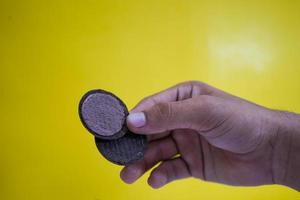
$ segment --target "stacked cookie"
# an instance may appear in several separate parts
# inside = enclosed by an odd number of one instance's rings
[[[135,162],[143,158],[147,143],[146,136],[134,134],[126,127],[126,118],[128,114],[128,110],[126,106],[118,97],[111,93],[103,90],[97,89],[99,90],[92,90],[86,93],[82,98],[79,105],[79,113],[81,121],[87,130],[94,135],[97,148],[102,155],[108,160],[116,164],[123,165],[127,165]]]

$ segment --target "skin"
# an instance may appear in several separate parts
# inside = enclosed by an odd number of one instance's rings
[[[159,188],[175,180],[191,177],[207,181],[237,186],[252,186],[270,184],[281,184],[300,190],[300,174],[299,170],[300,164],[299,154],[300,150],[300,117],[295,114],[269,109],[255,104],[227,93],[201,82],[189,81],[174,86],[168,89],[143,99],[130,113],[137,113],[145,115],[145,122],[137,126],[127,117],[127,125],[134,133],[148,135],[149,145],[143,160],[123,168],[120,174],[122,180],[126,183],[131,184],[141,177],[145,172],[152,169],[151,173],[148,179],[148,184],[154,188]]]

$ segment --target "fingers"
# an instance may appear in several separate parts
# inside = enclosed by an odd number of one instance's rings
[[[131,113],[140,112],[149,108],[158,103],[160,103],[178,101],[184,100],[190,98],[201,95],[208,95],[226,98],[233,98],[233,96],[218,89],[199,81],[186,81],[188,82],[183,82],[176,85],[167,89],[150,96],[145,98],[138,103],[131,111]]]
[[[182,158],[178,157],[178,158],[173,159],[162,162],[159,166],[152,171],[150,176],[148,179],[148,184],[152,187],[156,189],[161,187],[175,180],[189,177],[191,176],[188,168],[184,161],[183,162]]]
[[[150,143],[144,157],[144,159],[134,164],[127,166],[123,168],[120,175],[122,180],[127,183],[133,183],[147,171],[157,164],[159,162],[163,160],[169,159],[176,155],[178,152],[176,145],[171,137],[167,137],[160,140],[156,140]]]
[[[189,167],[190,172],[192,177],[198,178],[204,180],[206,180],[204,164],[204,152],[203,152],[201,136],[196,131],[190,130],[184,130],[181,129],[173,131],[173,137],[175,141],[177,144],[178,151],[179,151],[182,158]]]
[[[153,140],[158,140],[169,136],[170,134],[170,132],[168,131],[165,131],[165,132],[149,135],[147,135],[147,138],[148,142],[155,141]]]
[[[147,134],[152,134],[177,129],[188,129],[199,130],[199,126],[201,125],[201,122],[205,120],[211,110],[211,105],[214,100],[212,96],[202,95],[197,97],[175,102],[158,103],[142,112],[134,113],[130,114],[127,118],[127,124],[130,130],[136,133]]]
[[[169,102],[178,101],[190,98],[201,95],[209,95],[224,96],[229,95],[223,92],[204,83],[197,81],[190,81],[186,82],[180,83],[172,87],[145,98],[136,105],[131,111],[131,113],[138,112],[145,110],[149,108],[158,103]]]

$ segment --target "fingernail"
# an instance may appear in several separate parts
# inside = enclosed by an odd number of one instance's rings
[[[129,184],[133,183],[134,182],[138,179],[141,174],[141,170],[139,168],[133,167],[128,167],[123,171],[122,172],[122,176],[121,176],[123,181]]]
[[[135,127],[141,127],[145,125],[146,123],[146,118],[144,113],[142,112],[136,112],[138,113],[133,113],[129,114],[127,118],[127,122],[131,125]]]
[[[151,176],[149,180],[148,180],[150,185],[155,189],[157,189],[163,186],[167,183],[167,179],[165,175],[161,174],[155,174]]]
[[[128,172],[132,179],[135,180],[140,176],[141,170],[140,169],[135,167],[132,167],[128,169]]]

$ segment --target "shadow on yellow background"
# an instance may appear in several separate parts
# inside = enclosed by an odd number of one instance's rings
[[[98,1],[94,0],[76,1],[32,1],[0,0],[0,32],[1,102],[0,199],[88,199],[99,200],[122,199],[229,199],[293,199],[300,198],[298,192],[282,186],[232,187],[190,179],[174,182],[159,190],[153,190],[146,183],[147,175],[133,185],[125,185],[119,178],[120,167],[109,163],[100,156],[95,146],[93,138],[81,125],[77,112],[78,103],[82,94],[91,89],[100,88],[114,92],[131,108],[143,97],[185,80],[200,80],[237,95],[268,107],[300,112],[300,1],[224,1],[155,0],[147,1]]]

